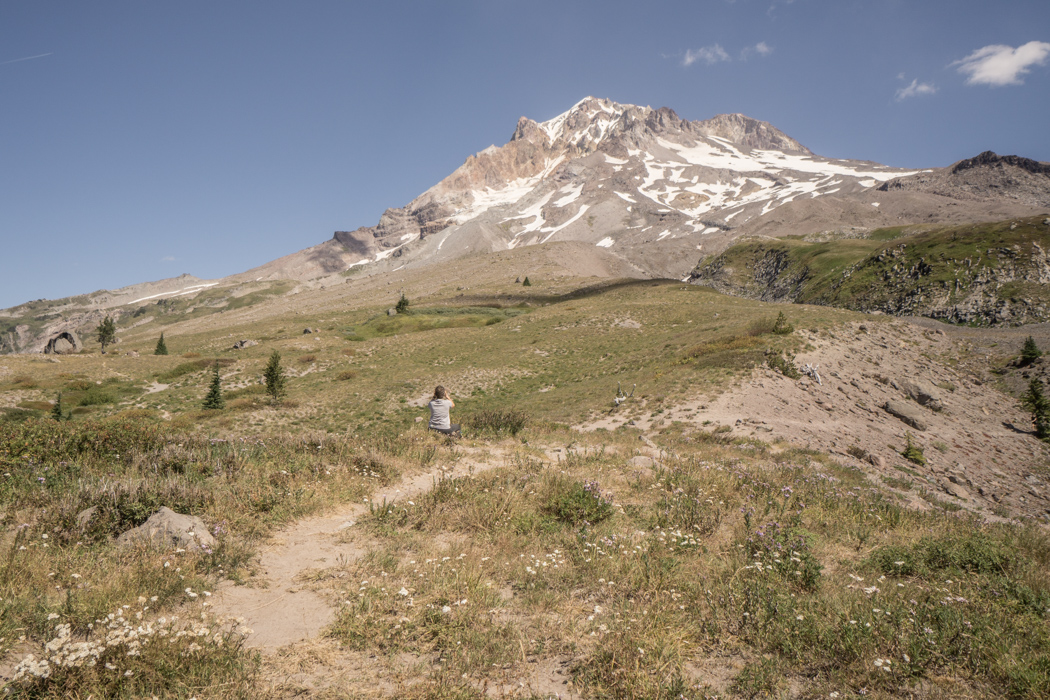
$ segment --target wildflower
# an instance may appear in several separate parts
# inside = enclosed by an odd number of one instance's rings
[[[799,621],[803,621],[804,620],[804,616],[803,615],[799,615],[795,618]]]

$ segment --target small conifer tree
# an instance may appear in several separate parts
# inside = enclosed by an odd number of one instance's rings
[[[157,355],[169,355],[164,338],[164,333],[162,332],[156,346],[154,354]]]
[[[101,354],[105,354],[106,346],[115,342],[116,338],[115,332],[116,332],[115,324],[111,317],[107,315],[101,323],[96,328],[98,342],[102,345]]]
[[[264,380],[267,392],[270,396],[273,403],[277,403],[285,394],[285,378],[280,363],[281,357],[279,352],[274,350],[264,371]]]
[[[1024,343],[1020,358],[1020,363],[1022,367],[1032,363],[1043,354],[1037,345],[1032,336],[1028,336]]]
[[[62,394],[60,391],[57,396],[54,404],[51,411],[51,415],[56,421],[60,421],[63,419],[62,398]]]
[[[791,334],[794,330],[794,328],[788,321],[784,313],[781,310],[773,326],[772,331],[774,334],[785,335]]]
[[[395,306],[396,313],[405,313],[409,306],[409,301],[406,297],[403,292],[402,292],[398,301]]]
[[[222,410],[225,406],[225,402],[222,395],[221,384],[221,379],[219,371],[219,363],[215,362],[214,369],[209,391],[202,404],[204,409],[217,410]]]
[[[523,288],[525,286],[531,286],[531,283],[528,277],[529,276],[526,276],[522,284]]]
[[[1042,382],[1037,378],[1032,378],[1027,392],[1021,397],[1021,406],[1031,414],[1035,430],[1036,437],[1042,440],[1050,439],[1050,401],[1042,391]]]
[[[901,454],[904,458],[919,465],[926,465],[926,460],[923,449],[919,446],[913,443],[910,432],[906,432],[906,445]]]

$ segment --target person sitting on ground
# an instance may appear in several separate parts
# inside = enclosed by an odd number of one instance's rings
[[[450,424],[450,410],[455,405],[451,398],[449,393],[444,387],[439,385],[435,390],[434,395],[429,404],[431,414],[428,428],[447,435],[460,435],[460,424]]]

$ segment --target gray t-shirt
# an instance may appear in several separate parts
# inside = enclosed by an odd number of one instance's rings
[[[450,420],[450,409],[453,403],[447,399],[433,399],[429,404],[431,414],[429,426],[431,428],[449,429],[451,427]]]

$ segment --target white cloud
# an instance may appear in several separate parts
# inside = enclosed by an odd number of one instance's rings
[[[919,83],[917,79],[914,79],[909,85],[896,91],[895,99],[899,101],[916,96],[931,95],[937,92],[938,88],[929,83]]]
[[[764,42],[759,42],[752,46],[748,46],[741,50],[740,55],[740,60],[746,60],[752,53],[756,53],[761,56],[767,56],[772,53],[773,49],[769,45]]]
[[[1023,84],[1021,76],[1029,72],[1029,68],[1034,65],[1043,65],[1050,54],[1050,43],[1035,41],[1031,41],[1015,49],[1005,45],[989,45],[979,49],[963,59],[953,62],[949,66],[958,66],[958,72],[968,75],[967,84],[975,85],[980,84],[997,86]]]
[[[175,257],[168,255],[169,256],[164,256],[160,261],[167,262],[175,261],[176,259]]]
[[[689,66],[698,61],[703,61],[708,65],[731,60],[726,51],[720,45],[716,44],[715,45],[694,50],[687,50],[682,61],[682,66]]]

